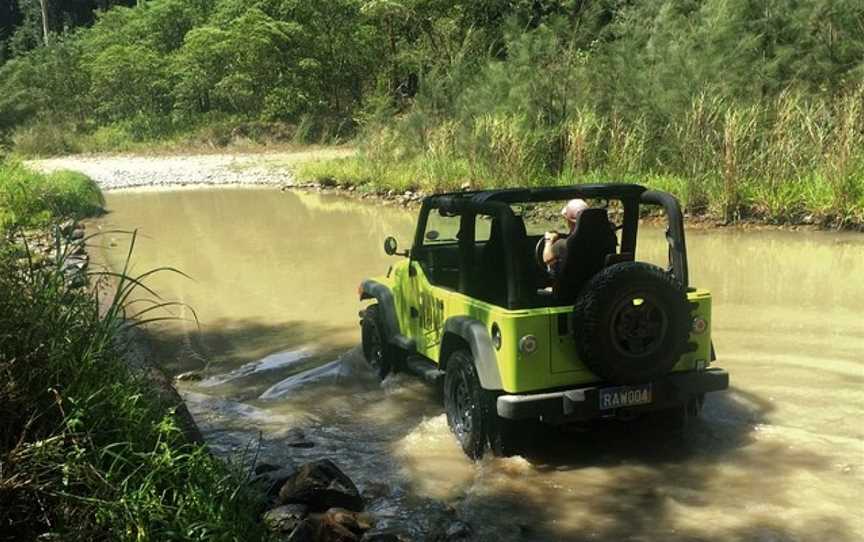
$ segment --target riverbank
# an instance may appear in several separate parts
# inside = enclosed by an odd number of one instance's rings
[[[486,181],[445,172],[431,181],[430,172],[406,162],[403,167],[385,167],[365,159],[350,147],[313,147],[300,150],[292,149],[213,153],[150,155],[125,154],[109,155],[78,155],[27,162],[44,173],[65,169],[82,172],[94,180],[102,190],[207,186],[254,185],[333,192],[352,198],[373,199],[387,204],[415,206],[427,195],[443,191],[490,188],[511,185],[502,181]],[[574,179],[534,179],[525,182],[532,186],[562,184],[570,182],[633,182],[674,194],[684,205],[688,227],[707,227],[841,229],[864,231],[864,201],[852,203],[842,214],[835,210],[831,184],[823,179],[814,178],[811,183],[796,184],[781,194],[756,189],[744,191],[739,210],[731,216],[726,215],[722,185],[706,184],[710,203],[698,203],[695,199],[694,184],[682,178],[652,175],[616,177],[593,174]]]
[[[91,180],[77,173],[37,174],[15,163],[0,163],[0,320],[0,540],[44,539],[119,540],[212,539],[213,535],[235,540],[266,539],[267,531],[258,520],[263,501],[258,492],[246,483],[244,474],[210,455],[205,447],[187,436],[175,397],[167,397],[143,371],[131,369],[130,322],[126,320],[126,299],[135,287],[135,281],[115,274],[116,284],[104,284],[105,275],[90,268],[86,248],[90,240],[75,220],[94,214],[101,206],[101,196]],[[108,291],[107,302],[99,303],[97,291]]]

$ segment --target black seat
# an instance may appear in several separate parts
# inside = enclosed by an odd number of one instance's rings
[[[523,220],[520,216],[515,216],[514,229],[512,238],[505,240],[500,219],[493,219],[490,226],[490,236],[484,247],[480,256],[474,281],[474,296],[482,300],[501,306],[507,306],[507,288],[506,241],[511,244],[515,261],[515,266],[517,285],[517,291],[522,293],[534,290],[534,283],[536,279],[533,269],[532,251],[528,244],[527,230]]]
[[[607,256],[616,252],[617,240],[613,227],[609,220],[607,210],[598,208],[584,210],[579,216],[575,229],[566,240],[566,256],[560,264],[553,290],[555,301],[559,304],[570,304],[574,302],[583,285],[605,266]]]

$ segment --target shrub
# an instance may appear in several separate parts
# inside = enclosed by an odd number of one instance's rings
[[[67,218],[84,218],[100,211],[104,203],[101,192],[93,180],[77,172],[61,171],[46,175],[39,174],[28,169],[18,162],[8,161],[0,163],[0,211],[3,215],[0,229],[8,229],[12,227],[28,227],[44,225],[51,221],[57,221]]]

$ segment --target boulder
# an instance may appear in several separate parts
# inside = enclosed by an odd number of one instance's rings
[[[329,459],[323,459],[303,465],[296,474],[286,481],[279,492],[280,503],[287,504],[297,503],[306,504],[314,511],[323,511],[332,508],[343,508],[354,511],[362,511],[364,504],[357,488],[351,480]]]
[[[266,512],[262,518],[264,522],[272,532],[281,533],[292,533],[297,527],[308,515],[308,507],[301,504],[291,504],[277,507]]]
[[[312,518],[307,517],[299,523],[285,540],[288,542],[314,542],[318,540],[318,522]]]
[[[279,502],[279,493],[284,484],[296,474],[296,468],[290,467],[281,467],[274,470],[268,470],[258,473],[253,480],[261,486],[269,502]]]

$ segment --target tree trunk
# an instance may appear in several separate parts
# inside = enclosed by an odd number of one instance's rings
[[[49,46],[49,24],[48,20],[49,8],[48,4],[49,0],[40,0],[42,17],[43,35],[43,43],[45,46]]]

